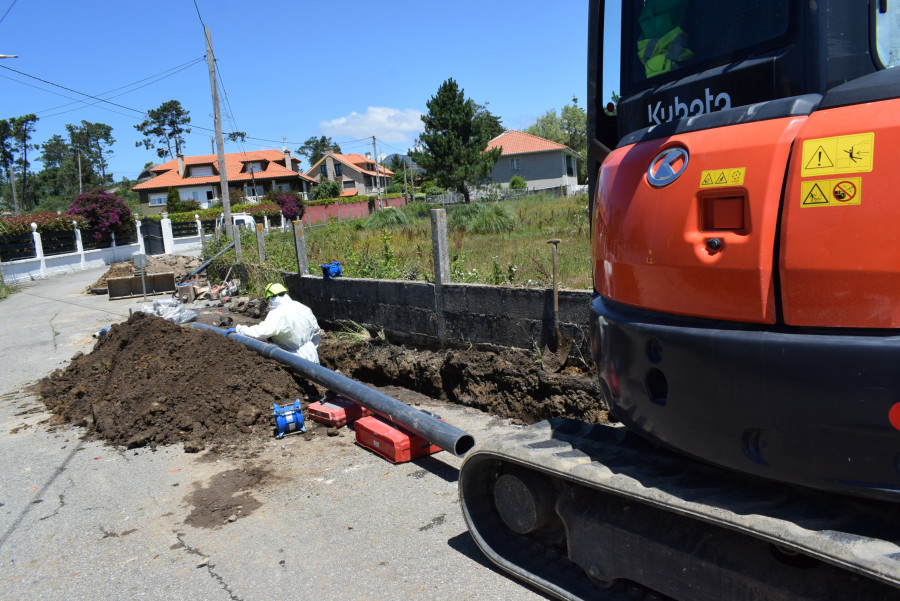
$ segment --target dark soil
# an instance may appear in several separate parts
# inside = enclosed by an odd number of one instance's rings
[[[99,339],[91,353],[75,358],[65,370],[53,373],[41,383],[41,394],[47,407],[64,421],[86,426],[90,436],[127,448],[185,443],[186,450],[198,451],[210,446],[238,442],[254,434],[272,434],[272,403],[291,404],[297,398],[306,398],[311,385],[296,378],[281,365],[212,332],[186,329],[160,318],[137,312],[125,323],[113,325],[107,337]]]
[[[113,326],[107,337],[99,339],[91,353],[74,357],[67,369],[53,373],[41,383],[41,394],[47,407],[61,421],[87,427],[89,437],[127,448],[183,443],[187,452],[243,447],[273,435],[272,404],[292,404],[298,397],[303,407],[319,399],[325,391],[291,372],[287,368],[213,332],[186,329],[157,317],[136,313],[126,322]],[[529,424],[549,417],[566,417],[594,423],[606,422],[596,378],[572,367],[559,374],[546,373],[535,355],[512,349],[496,352],[469,350],[433,351],[396,346],[383,341],[347,342],[327,334],[319,348],[322,365],[375,387],[393,387],[390,395],[405,401],[412,396],[396,392],[405,390],[482,410],[498,416]],[[319,425],[307,420],[307,429],[314,433]]]

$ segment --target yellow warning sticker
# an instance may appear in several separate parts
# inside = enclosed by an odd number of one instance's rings
[[[845,178],[833,179],[801,181],[801,204],[802,208],[815,207],[861,205],[861,184],[862,178],[858,177],[843,177]]]
[[[701,176],[700,188],[705,188],[731,186],[743,186],[746,168],[741,167],[739,168],[734,168],[702,171]]]
[[[805,140],[803,144],[801,176],[804,177],[851,173],[871,172],[873,168],[874,150],[874,132],[865,133],[834,137]]]

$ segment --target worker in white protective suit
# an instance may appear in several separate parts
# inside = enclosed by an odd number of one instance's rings
[[[265,320],[254,326],[239,325],[226,331],[226,335],[232,331],[238,334],[262,340],[269,338],[283,349],[311,362],[319,363],[317,348],[320,342],[321,332],[314,314],[308,307],[290,298],[285,287],[278,283],[270,283],[265,290],[265,299],[270,308]]]

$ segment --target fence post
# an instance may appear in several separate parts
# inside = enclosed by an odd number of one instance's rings
[[[33,221],[31,225],[33,242],[34,244],[36,258],[40,259],[40,276],[45,278],[46,272],[46,264],[42,244],[41,235],[37,231],[37,224]]]
[[[296,257],[297,259],[298,272],[301,276],[309,274],[309,269],[307,252],[304,229],[302,220],[297,219],[292,222],[294,236]]]
[[[172,254],[174,250],[174,239],[171,220],[168,217],[168,213],[164,212],[160,221],[162,230],[163,245],[165,254]]]
[[[201,221],[199,215],[195,213],[195,221],[197,228],[198,236],[200,237],[201,253],[205,254],[206,247],[205,242],[205,237]]]
[[[83,244],[81,233],[77,226],[77,222],[73,220],[72,223],[75,236],[76,247],[76,251],[80,257],[80,264],[81,270],[86,270],[86,263]]]
[[[450,271],[447,232],[446,210],[442,209],[432,209],[431,213],[434,272],[434,308],[437,321],[437,331],[439,343],[443,346],[446,338],[446,326],[444,313],[443,292],[442,288],[444,284],[450,283]]]
[[[264,231],[267,233],[269,232],[270,228],[269,220],[268,215],[264,215],[263,218]]]
[[[135,219],[137,241],[139,246],[139,254],[146,254],[143,237],[141,230],[142,223],[140,219]]]
[[[263,224],[256,223],[256,235],[259,258],[260,264],[265,263],[266,259],[265,252],[265,243],[264,228]]]

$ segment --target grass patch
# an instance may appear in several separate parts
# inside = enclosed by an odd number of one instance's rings
[[[558,237],[560,284],[562,288],[585,290],[591,288],[591,251],[587,196],[563,197],[541,194],[494,203],[475,203],[453,207],[448,212],[448,238],[452,282],[549,288],[552,284],[552,248],[546,241]],[[365,219],[346,221],[331,220],[324,226],[305,229],[305,236],[311,274],[319,273],[319,265],[340,260],[345,277],[352,277],[433,281],[432,238],[430,212],[433,206],[417,202],[398,210],[384,209]],[[245,263],[259,264],[259,275],[249,277],[251,292],[271,281],[280,281],[280,271],[297,272],[293,233],[274,231],[266,236],[266,262],[259,262],[254,232],[246,233],[242,239]],[[226,253],[222,262],[233,261],[233,253]],[[400,214],[406,222],[393,222]],[[215,252],[210,244],[208,256]]]

